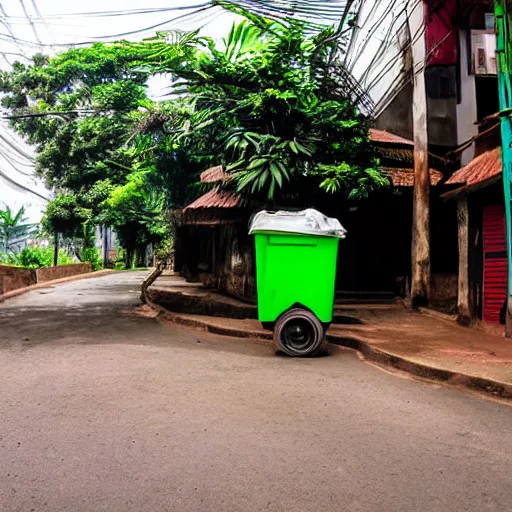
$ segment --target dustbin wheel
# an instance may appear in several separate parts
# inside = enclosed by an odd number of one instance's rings
[[[290,356],[295,357],[302,357],[311,356],[317,353],[322,346],[324,340],[325,334],[323,326],[317,317],[311,312],[305,309],[296,308],[288,311],[281,316],[276,323],[273,337],[276,350],[281,351]]]

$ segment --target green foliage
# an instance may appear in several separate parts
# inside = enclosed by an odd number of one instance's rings
[[[59,194],[47,205],[43,225],[48,233],[58,233],[69,239],[83,238],[82,246],[91,247],[90,232],[96,224],[103,223],[113,226],[127,243],[138,243],[142,240],[155,238],[157,229],[152,225],[151,216],[155,216],[154,224],[159,226],[162,210],[166,203],[165,191],[172,188],[172,183],[164,183],[157,177],[151,178],[153,184],[162,187],[163,200],[148,208],[148,201],[142,201],[140,213],[137,192],[133,189],[132,174],[143,171],[149,173],[161,167],[158,155],[152,153],[145,158],[142,138],[136,142],[139,153],[126,145],[136,124],[141,120],[141,109],[151,108],[153,104],[145,95],[146,73],[137,70],[138,56],[128,46],[96,44],[89,48],[69,50],[53,58],[37,56],[32,66],[17,65],[13,73],[0,73],[0,89],[6,93],[1,102],[13,112],[23,116],[13,120],[11,125],[37,147],[36,170],[48,185],[57,189]],[[121,207],[119,212],[114,212],[117,201]],[[148,142],[153,147],[155,136]],[[125,196],[119,200],[120,190]],[[190,176],[188,183],[196,179]]]
[[[66,237],[74,237],[79,236],[82,231],[82,225],[92,219],[92,210],[84,206],[75,193],[71,192],[59,194],[56,198],[48,202],[42,223],[44,228],[51,233],[59,233]]]
[[[337,48],[332,26],[313,36],[308,35],[305,25],[297,21],[272,22],[226,2],[221,4],[248,18],[233,26],[225,41],[219,44],[193,33],[186,39],[186,48],[180,52],[181,38],[166,45],[159,41],[140,43],[133,45],[144,58],[147,72],[169,72],[173,77],[172,92],[180,96],[180,108],[173,111],[160,110],[159,130],[163,127],[172,137],[173,147],[186,151],[188,158],[204,167],[223,163],[232,177],[225,185],[248,197],[285,202],[302,196],[303,202],[318,190],[343,194],[347,197],[363,197],[373,190],[386,185],[388,181],[379,174],[375,151],[368,137],[368,121],[356,108],[345,85],[343,68],[336,62]],[[148,121],[145,132],[154,133],[155,127]]]
[[[54,249],[52,247],[44,248],[35,246],[37,247],[29,247],[22,250],[19,254],[15,255],[15,264],[27,268],[41,268],[53,266]],[[58,265],[72,264],[74,260],[63,250],[59,250]]]
[[[0,209],[0,246],[4,252],[8,252],[10,250],[12,241],[14,238],[26,235],[36,224],[26,224],[27,219],[24,217],[25,211],[25,207],[22,206],[15,214],[8,205],[4,209]]]
[[[161,261],[165,261],[172,257],[174,250],[174,242],[171,236],[168,236],[162,240],[155,249],[154,253],[157,259]]]
[[[0,72],[1,104],[16,116],[11,125],[37,147],[36,170],[59,193],[48,205],[44,221],[45,230],[71,238],[82,237],[89,248],[91,228],[98,223],[114,227],[124,248],[127,268],[142,254],[144,246],[169,237],[165,210],[183,206],[191,197],[200,172],[210,166],[223,164],[230,176],[223,185],[248,198],[264,202],[301,205],[323,201],[328,194],[349,198],[365,197],[388,181],[380,175],[374,149],[368,138],[368,121],[357,109],[345,84],[346,74],[337,61],[338,50],[333,26],[311,35],[304,24],[294,19],[279,23],[251,13],[225,0],[218,4],[246,18],[233,26],[224,41],[216,41],[193,32],[169,32],[139,43],[119,42],[69,50],[55,57],[35,56],[31,66],[17,63],[12,72]],[[170,99],[155,104],[146,97],[144,84],[149,76],[165,72],[171,76]]]
[[[16,254],[12,252],[0,252],[0,265],[9,265],[13,266],[17,265],[17,261]]]
[[[82,261],[86,263],[90,263],[93,271],[99,270],[103,268],[103,264],[99,249],[95,247],[84,247],[81,251],[81,257]]]
[[[141,248],[150,243],[155,243],[161,241],[167,233],[167,222],[164,212],[164,197],[149,186],[146,173],[138,172],[128,176],[126,184],[114,188],[109,197],[104,203],[104,210],[100,219],[106,224],[116,226],[120,240],[124,247]]]
[[[126,270],[126,264],[124,262],[120,261],[119,261],[114,264],[114,269],[117,270]]]

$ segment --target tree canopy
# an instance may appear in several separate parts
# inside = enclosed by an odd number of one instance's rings
[[[374,189],[386,185],[387,179],[380,175],[375,151],[368,137],[368,121],[357,109],[349,76],[337,62],[337,31],[332,27],[309,34],[307,24],[293,20],[274,22],[225,2],[221,4],[246,18],[234,25],[224,40],[218,42],[194,32],[157,34],[155,38],[138,43],[123,41],[70,50],[54,57],[36,56],[31,66],[16,64],[13,71],[0,73],[0,91],[5,93],[1,103],[10,111],[14,128],[37,148],[36,171],[58,194],[48,206],[45,219],[48,228],[76,237],[85,224],[104,223],[116,227],[123,243],[132,249],[160,239],[165,235],[165,209],[183,206],[193,195],[200,170],[222,163],[230,177],[224,185],[253,200],[283,204],[303,204],[328,193],[347,198],[365,197]],[[168,96],[159,102],[149,100],[146,93],[146,81],[157,73],[169,77]]]
[[[132,51],[139,54],[148,73],[168,73],[172,78],[170,93],[179,99],[182,108],[169,114],[165,105],[158,105],[156,112],[148,113],[148,122],[156,120],[172,137],[175,144],[204,166],[223,164],[233,178],[226,186],[235,186],[238,192],[248,197],[284,201],[299,197],[308,198],[308,191],[321,189],[331,193],[342,193],[349,197],[365,197],[372,189],[385,185],[388,181],[379,174],[375,152],[368,138],[368,120],[360,114],[351,96],[348,77],[336,60],[338,49],[332,26],[315,35],[308,35],[306,24],[294,21],[276,22],[236,9],[248,18],[233,26],[226,38],[219,44],[211,39],[192,34],[161,35],[156,41],[131,44]]]

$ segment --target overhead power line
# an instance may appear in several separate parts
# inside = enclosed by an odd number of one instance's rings
[[[96,11],[88,12],[66,13],[49,15],[45,15],[45,20],[63,19],[70,18],[102,17],[112,17],[127,16],[149,14],[196,9],[212,5],[211,2],[201,2],[203,3],[181,6],[158,8],[150,8],[112,11]],[[6,16],[11,20],[24,20],[26,17],[14,16]]]

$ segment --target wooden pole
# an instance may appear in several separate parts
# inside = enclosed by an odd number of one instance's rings
[[[462,197],[458,200],[457,207],[458,237],[459,257],[458,297],[458,322],[463,325],[469,325],[471,321],[471,317],[469,291],[469,213],[467,197]]]
[[[412,106],[414,141],[414,189],[413,212],[412,255],[411,303],[413,308],[428,305],[430,290],[431,271],[430,264],[430,182],[428,152],[427,107],[425,78],[426,46],[424,32],[425,25],[424,4],[414,0],[409,3],[408,20],[412,43],[413,85],[413,108]]]

